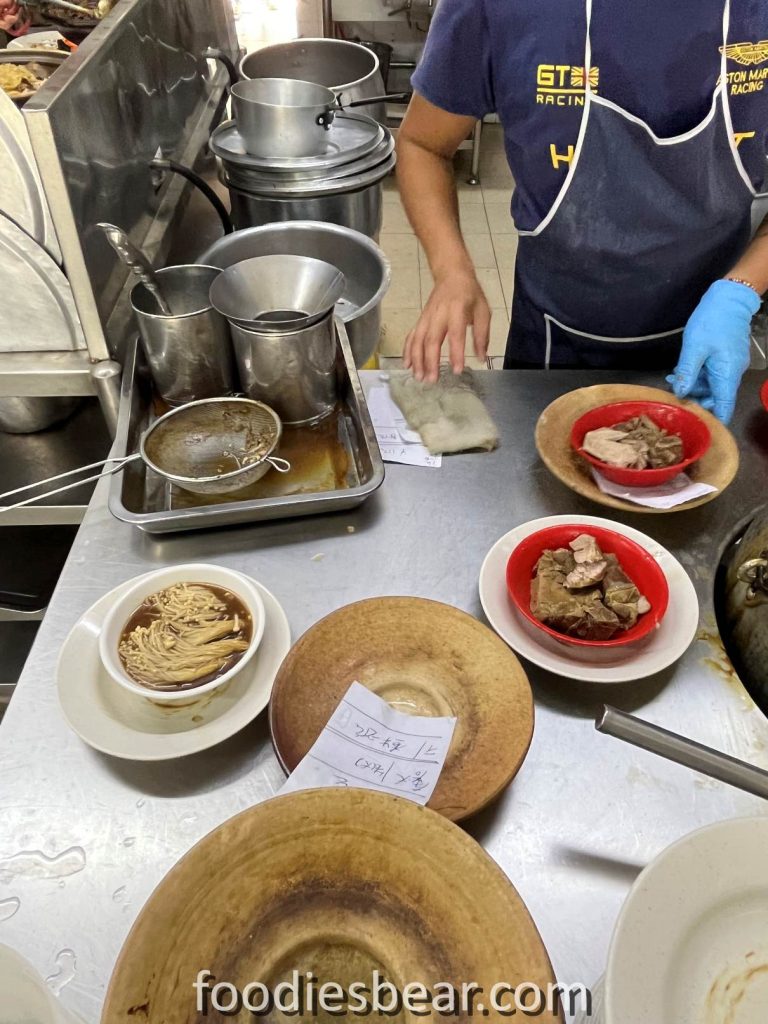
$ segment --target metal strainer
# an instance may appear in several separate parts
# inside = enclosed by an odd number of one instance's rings
[[[169,481],[193,493],[227,493],[241,489],[257,481],[272,467],[284,473],[290,469],[290,463],[273,456],[282,435],[281,421],[275,412],[263,403],[245,398],[218,398],[192,402],[161,417],[141,438],[140,456],[149,468]]]
[[[200,400],[170,411],[155,421],[142,436],[138,453],[119,459],[107,459],[0,494],[0,513],[34,503],[47,497],[118,472],[130,463],[142,460],[148,468],[169,482],[196,494],[228,494],[253,484],[272,468],[284,474],[290,470],[290,463],[274,455],[282,434],[282,424],[276,413],[267,405],[251,399],[226,397]],[[11,505],[1,504],[8,498],[93,469],[106,466],[110,467],[94,476],[78,479],[54,490],[45,491]]]

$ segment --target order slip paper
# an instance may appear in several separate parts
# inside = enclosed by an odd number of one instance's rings
[[[402,413],[391,397],[388,385],[384,384],[371,387],[367,395],[368,408],[382,455],[384,461],[439,469],[442,463],[442,455],[432,455],[422,442],[420,434],[410,429]]]
[[[666,484],[653,487],[630,487],[607,480],[603,475],[593,467],[592,472],[594,480],[601,491],[608,495],[648,507],[660,509],[670,509],[717,491],[717,488],[709,484],[693,482],[688,475],[682,472]]]
[[[358,682],[353,682],[318,739],[281,790],[281,794],[307,789],[337,787],[365,788],[401,796],[423,805],[428,802],[438,782],[454,732],[456,718],[418,717],[398,712]]]

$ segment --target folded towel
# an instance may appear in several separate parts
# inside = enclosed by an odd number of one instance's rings
[[[498,431],[478,394],[474,376],[469,369],[456,376],[448,366],[442,366],[437,384],[419,382],[409,373],[392,374],[390,382],[391,395],[405,417],[410,428],[420,434],[424,444],[433,455],[475,450],[492,451],[499,443]]]

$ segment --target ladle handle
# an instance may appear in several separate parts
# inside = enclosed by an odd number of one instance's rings
[[[207,59],[219,60],[224,66],[228,73],[230,80],[230,88],[236,84],[240,79],[238,71],[234,63],[228,55],[218,48],[210,47],[203,51],[202,56]]]
[[[4,493],[0,495],[0,503],[13,496],[84,472],[94,468],[107,466],[111,463],[115,464],[105,471],[91,476],[72,481],[61,487],[38,494],[10,505],[0,504],[0,514],[29,505],[33,504],[44,499],[121,471],[128,463],[142,459],[141,454],[137,453],[130,456],[119,458],[111,458],[80,467]]]
[[[605,705],[596,722],[597,730],[617,738],[722,782],[768,800],[768,773],[762,769]]]
[[[153,269],[147,258],[140,249],[131,242],[127,234],[117,226],[106,222],[96,224],[103,232],[120,259],[141,281],[154,297],[163,315],[171,316],[172,312],[163,296]]]
[[[266,459],[270,466],[279,473],[288,473],[291,469],[291,463],[288,461],[279,457],[271,456]]]

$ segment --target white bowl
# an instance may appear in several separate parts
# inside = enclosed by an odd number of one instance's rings
[[[224,686],[250,662],[259,647],[265,629],[265,609],[259,591],[247,577],[220,566],[209,564],[185,564],[159,570],[141,579],[118,599],[107,614],[99,638],[99,654],[104,667],[112,679],[123,688],[154,703],[172,705],[180,702],[191,703]],[[216,679],[202,685],[174,691],[156,691],[133,680],[124,669],[118,653],[118,648],[123,629],[131,617],[146,598],[166,588],[182,582],[209,584],[229,590],[241,600],[252,616],[253,630],[250,645],[235,665]]]

